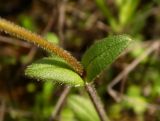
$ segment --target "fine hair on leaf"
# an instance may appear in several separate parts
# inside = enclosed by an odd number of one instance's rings
[[[113,35],[115,36],[110,36],[99,41],[92,45],[84,54],[82,58],[82,63],[87,73],[86,77],[88,81],[91,81],[95,79],[108,65],[112,63],[129,44],[131,42],[131,38],[126,35]]]

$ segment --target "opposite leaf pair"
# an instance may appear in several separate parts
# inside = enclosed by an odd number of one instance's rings
[[[81,62],[84,67],[86,74],[87,75],[83,78],[77,73],[73,70],[71,66],[63,59],[57,56],[54,56],[46,58],[39,60],[31,65],[26,69],[25,74],[30,77],[35,78],[40,80],[57,82],[58,83],[62,83],[73,86],[83,86],[86,80],[86,82],[90,82],[94,80],[107,66],[113,62],[124,49],[128,46],[131,41],[131,40],[128,36],[124,35],[119,35],[115,36],[110,36],[99,41],[92,45],[85,53],[82,58]]]
[[[111,36],[107,38],[102,39],[102,40],[97,42],[90,47],[83,56],[82,59],[82,65],[78,62],[76,58],[74,58],[71,54],[59,47],[55,44],[49,42],[40,36],[21,27],[14,24],[4,19],[0,18],[0,31],[3,31],[11,35],[16,37],[36,44],[42,48],[56,55],[56,57],[51,57],[40,60],[29,66],[26,70],[26,75],[30,77],[42,80],[47,80],[52,81],[50,80],[60,83],[62,83],[74,86],[83,86],[86,82],[90,82],[94,80],[108,65],[112,63],[123,50],[127,47],[131,40],[128,36],[123,35]],[[85,76],[84,74],[85,71]]]

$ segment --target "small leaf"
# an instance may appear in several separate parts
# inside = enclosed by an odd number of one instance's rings
[[[73,71],[69,65],[68,66],[67,62],[60,58],[56,56],[52,57],[44,58],[40,60],[39,60],[31,65],[27,67],[26,71],[25,69],[25,74],[28,76],[32,78],[39,79],[37,80],[51,81],[56,82],[62,84],[62,83],[74,86],[82,86],[84,85],[84,81],[82,79],[77,73]]]
[[[68,102],[69,108],[71,108],[72,109],[74,113],[76,118],[78,118],[78,121],[100,121],[97,113],[95,110],[95,109],[92,104],[90,100],[86,98],[79,96],[73,95],[68,98]]]
[[[59,43],[59,39],[56,34],[49,32],[45,35],[45,37],[48,41],[52,43],[57,44]]]
[[[101,72],[102,71],[117,58],[120,53],[127,47],[131,40],[128,36],[124,35],[119,35],[115,36],[111,36],[102,40],[97,42],[89,48],[83,56],[82,59],[82,63],[87,73],[87,75],[86,77],[88,81],[90,81],[96,78]]]

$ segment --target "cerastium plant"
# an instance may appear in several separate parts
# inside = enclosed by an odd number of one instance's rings
[[[51,81],[59,83],[63,83],[72,86],[85,86],[86,90],[89,94],[92,101],[96,109],[98,114],[101,121],[105,121],[109,120],[106,116],[103,107],[100,103],[99,99],[96,94],[96,90],[92,87],[91,82],[93,82],[98,75],[110,64],[115,60],[118,56],[128,45],[131,41],[131,40],[128,36],[124,35],[110,36],[99,41],[92,45],[83,55],[81,63],[74,58],[70,53],[56,45],[45,40],[45,39],[38,35],[18,26],[4,19],[0,18],[0,30],[5,32],[11,35],[21,39],[26,40],[33,43],[50,52],[54,54],[52,56],[43,58],[28,66],[26,70],[25,69],[25,74],[29,77],[39,79],[37,80]]]

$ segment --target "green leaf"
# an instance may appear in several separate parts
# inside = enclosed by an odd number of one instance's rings
[[[44,101],[42,102],[47,103],[49,102],[51,97],[52,97],[54,89],[55,89],[55,84],[54,84],[50,81],[46,81],[43,85],[43,89],[42,93]]]
[[[21,15],[19,17],[19,22],[21,25],[23,27],[32,31],[36,31],[37,29],[36,25],[32,17],[31,16]]]
[[[75,121],[74,114],[74,112],[70,109],[67,107],[63,107],[63,109],[61,113],[61,120],[59,121]]]
[[[119,16],[119,20],[121,25],[125,25],[131,21],[131,18],[132,20],[135,15],[136,11],[136,10],[139,4],[140,0],[136,0],[132,1],[133,0],[129,0],[127,1],[123,4],[123,5],[120,10]]]
[[[97,77],[106,67],[114,61],[123,50],[127,47],[131,40],[128,36],[124,35],[118,35],[116,36],[109,36],[108,38],[104,38],[103,40],[97,42],[88,49],[85,53],[82,58],[82,63],[85,69],[87,74],[86,77],[87,81],[91,81]]]
[[[44,38],[45,37],[48,41],[52,43],[57,44],[59,43],[59,39],[55,33],[47,32],[49,33],[45,34]]]
[[[70,109],[71,107],[71,111],[72,109],[74,113],[76,118],[79,120],[77,121],[100,121],[99,117],[98,116],[96,111],[95,110],[95,109],[92,104],[90,100],[86,98],[79,96],[73,95],[68,98],[68,104]]]
[[[116,28],[117,22],[113,16],[110,10],[109,9],[109,8],[106,1],[104,0],[95,0],[96,4],[100,9],[102,13],[104,16],[104,18],[105,16],[110,25],[113,30],[114,30],[118,29]]]
[[[84,81],[82,79],[77,73],[73,71],[69,65],[68,66],[67,62],[60,58],[56,56],[52,57],[44,58],[40,60],[39,60],[31,65],[27,67],[26,71],[25,69],[25,74],[30,77],[33,78],[40,80],[49,81],[57,82],[58,83],[63,84],[61,83],[67,84],[73,86],[82,86],[84,85]]]

